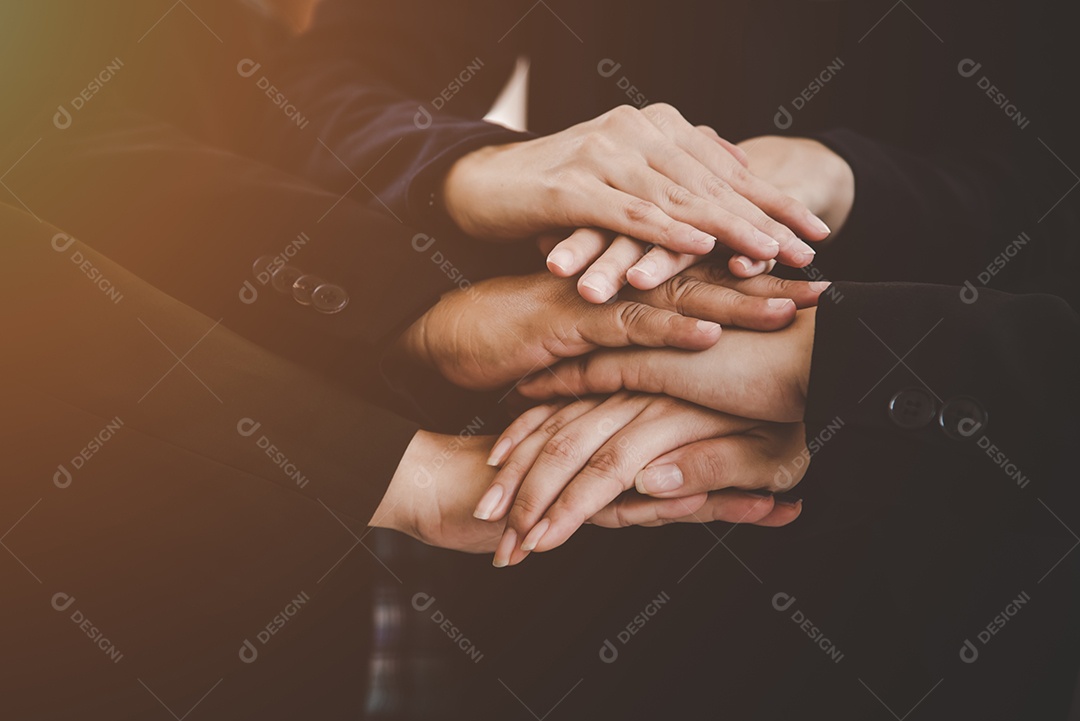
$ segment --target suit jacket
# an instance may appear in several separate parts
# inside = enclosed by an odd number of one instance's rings
[[[52,125],[53,104],[10,160],[32,149],[3,180],[38,217],[63,218],[64,234],[89,239],[139,273],[136,279],[78,243],[79,264],[50,247],[56,233],[15,214],[7,228],[38,251],[8,264],[9,308],[20,308],[47,287],[51,295],[5,321],[17,353],[8,377],[18,404],[7,418],[18,477],[51,479],[117,416],[132,430],[158,432],[169,444],[130,448],[120,432],[62,488],[107,494],[32,526],[47,497],[7,537],[20,617],[34,618],[29,638],[56,641],[54,658],[71,653],[54,620],[79,611],[108,633],[120,654],[141,660],[135,681],[97,674],[51,698],[59,716],[67,703],[161,711],[139,680],[182,714],[211,686],[195,676],[212,669],[226,681],[199,708],[210,717],[233,718],[258,708],[271,717],[295,717],[301,708],[343,717],[361,706],[356,649],[368,649],[366,626],[349,614],[367,595],[367,569],[355,568],[327,611],[298,618],[288,649],[260,646],[279,673],[229,673],[255,607],[271,620],[321,564],[356,541],[346,530],[331,538],[334,521],[311,492],[349,523],[362,524],[414,430],[233,335],[213,330],[185,361],[223,401],[259,411],[234,419],[194,377],[186,387],[170,375],[142,400],[147,356],[130,354],[145,323],[165,340],[151,313],[193,342],[217,320],[283,355],[376,393],[360,366],[377,354],[400,303],[360,318],[347,311],[402,294],[400,324],[410,320],[449,278],[414,283],[413,232],[374,218],[359,205],[396,205],[374,174],[364,179],[381,197],[337,202],[342,195],[231,152],[238,132],[211,148],[200,134],[200,116],[148,107],[145,90],[114,105],[101,91],[65,131]],[[440,608],[486,652],[465,696],[474,716],[532,717],[521,703],[570,718],[716,712],[718,707],[748,718],[819,709],[854,718],[884,712],[877,695],[901,715],[929,689],[919,714],[952,718],[960,707],[988,718],[1053,717],[1065,707],[1076,657],[1074,517],[1066,439],[1073,431],[1075,319],[1052,299],[997,296],[977,280],[986,257],[971,271],[972,288],[838,286],[838,295],[820,310],[809,414],[814,471],[801,487],[808,510],[791,530],[676,528],[618,535],[585,532],[566,550],[496,579],[473,563],[440,559],[459,576],[435,590]],[[295,264],[336,281],[353,298],[345,311],[327,317],[258,285],[259,301],[244,305],[239,295],[257,257],[282,252],[300,233],[282,225],[331,210],[318,227],[343,214],[325,249],[313,240],[299,249]],[[600,654],[662,592],[682,610],[656,616],[611,665]],[[936,169],[898,186],[925,207],[983,195],[949,179],[939,187],[962,193],[916,192]],[[885,237],[919,243],[945,239],[939,227],[916,213],[907,225],[884,222]],[[213,51],[218,42],[207,33],[196,56],[219,61],[234,95],[262,90]],[[63,614],[33,588],[53,579],[75,579],[74,602]],[[956,398],[975,401],[950,417],[964,440],[948,438],[934,414]],[[195,36],[207,30],[179,7],[133,48],[157,39],[174,19],[187,17]],[[864,172],[859,202],[877,196],[893,220],[910,208],[884,192],[868,195]],[[207,606],[220,596],[225,607],[181,617],[172,625],[146,615]],[[171,552],[190,517],[202,524],[200,541]],[[42,669],[29,665],[15,679],[41,698]],[[1023,592],[1033,604],[1002,627],[994,621]],[[130,507],[121,503],[146,475],[163,479]],[[321,469],[303,489],[279,463]],[[274,483],[250,485],[224,472],[240,464]],[[226,571],[258,567],[246,597]],[[870,165],[893,171],[928,168],[924,158]],[[33,507],[35,486],[21,487],[11,505]],[[379,274],[357,274],[373,248],[377,255]],[[235,430],[244,417],[263,424],[250,438]],[[824,637],[845,657],[838,663],[822,658]],[[995,214],[1014,210],[1001,198],[978,206]],[[97,563],[71,553],[81,547],[104,549]],[[784,614],[773,605],[778,592],[798,599]],[[182,410],[206,392],[197,422]],[[118,305],[103,294],[102,277],[124,297]],[[287,489],[296,503],[271,502],[272,489]],[[221,500],[225,518],[199,504],[207,497]],[[947,222],[993,224],[974,212]],[[966,640],[980,653],[977,664],[965,662]],[[809,637],[796,610],[825,635]],[[99,658],[70,657],[79,673]],[[367,483],[355,484],[355,469],[371,465]],[[171,515],[146,515],[169,498]],[[1048,219],[1070,217],[1069,198]],[[915,270],[931,276],[939,267],[920,260]],[[67,545],[56,547],[55,529],[67,528]],[[888,372],[897,361],[875,334],[907,362]],[[1017,270],[1033,256],[1021,255],[1007,266]],[[213,376],[196,363],[206,351]],[[876,145],[890,159],[911,157]],[[222,563],[221,548],[238,550]],[[669,693],[627,693],[660,687]]]
[[[452,162],[476,147],[526,138],[481,121],[519,55],[530,58],[529,130],[547,135],[622,104],[671,103],[692,122],[709,124],[732,141],[763,134],[815,136],[852,164],[857,188],[854,210],[844,231],[821,252],[815,267],[829,279],[959,283],[976,275],[1023,232],[1037,239],[1026,254],[992,277],[996,288],[1018,290],[1048,289],[1058,261],[1076,259],[1075,242],[1053,223],[1067,211],[1060,202],[1075,181],[1078,152],[1069,124],[1071,98],[1053,79],[1078,68],[1068,32],[1078,19],[1075,6],[1059,1],[984,3],[807,2],[803,0],[698,2],[545,2],[328,0],[319,7],[314,26],[274,62],[273,72],[334,154],[268,115],[264,149],[286,167],[343,191],[354,181],[341,165],[368,170],[365,182],[398,217],[422,226],[447,222],[431,198]]]

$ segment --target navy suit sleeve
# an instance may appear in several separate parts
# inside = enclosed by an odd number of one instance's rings
[[[293,41],[274,61],[269,72],[312,126],[302,133],[282,119],[270,119],[267,146],[283,166],[342,193],[354,189],[359,199],[420,228],[437,231],[445,222],[431,198],[451,164],[460,157],[483,146],[517,141],[531,137],[482,120],[510,74],[518,53],[524,52],[524,32],[508,33],[528,7],[518,3],[449,3],[328,0],[320,7],[311,30]]]

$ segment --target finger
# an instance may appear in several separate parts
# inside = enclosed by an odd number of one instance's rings
[[[566,405],[566,400],[535,406],[519,415],[503,432],[497,440],[487,461],[487,466],[498,467],[518,444],[538,429],[541,424]]]
[[[720,337],[721,329],[719,325],[711,321],[689,318],[674,312],[651,307],[645,304],[627,301],[619,301],[604,305],[591,307],[574,329],[584,343],[606,347],[642,346],[649,347],[672,347],[690,350],[701,350],[712,347]]]
[[[779,527],[792,522],[802,513],[802,500],[791,503],[783,503],[774,496],[762,496],[739,491],[724,490],[708,494],[707,500],[698,510],[678,518],[667,519],[662,523],[707,523],[716,521],[747,524],[770,527]]]
[[[665,247],[675,252],[703,255],[712,251],[716,243],[716,237],[689,224],[670,217],[652,201],[597,181],[597,185],[581,197],[581,203],[588,201],[588,205],[570,209],[577,215],[594,219],[593,224],[650,243]],[[642,167],[639,163],[626,165],[617,175],[635,176],[642,173]]]
[[[611,243],[613,233],[591,228],[582,228],[577,230],[556,245],[547,256],[546,264],[550,272],[559,277],[570,277],[578,273],[589,264],[597,259]]]
[[[578,282],[577,286],[580,296],[593,303],[605,303],[610,299],[626,284],[627,270],[643,257],[646,251],[646,244],[619,234],[589,267]]]
[[[699,263],[683,271],[682,275],[698,279],[711,284],[724,286],[738,291],[746,295],[769,298],[788,298],[794,301],[799,309],[816,306],[820,296],[832,283],[825,281],[801,281],[784,279],[768,274],[756,275],[750,278],[733,278],[721,267],[714,263]]]
[[[739,254],[732,256],[728,262],[728,268],[735,277],[748,278],[756,276],[767,272],[769,268],[768,262],[753,259],[743,255]]]
[[[617,528],[632,526],[659,526],[674,523],[707,523],[716,522],[739,523],[773,527],[786,525],[796,519],[801,512],[801,501],[793,504],[781,504],[771,496],[764,496],[738,491],[724,491],[698,494],[684,498],[653,499],[632,493],[624,494],[592,517],[589,522],[602,527]]]
[[[570,403],[541,423],[533,433],[517,444],[506,462],[496,475],[476,508],[488,517],[481,520],[498,520],[504,517],[513,502],[518,488],[548,440],[565,425],[598,405],[601,400],[589,398],[575,401]]]
[[[566,424],[547,441],[516,493],[515,499],[507,517],[508,527],[514,528],[522,542],[521,551],[532,551],[549,526],[541,522],[550,508],[579,473],[593,463],[596,456],[612,437],[637,418],[653,399],[647,396],[622,393],[608,399],[593,410]],[[606,497],[596,508],[601,508],[631,486],[633,473],[623,478],[605,478],[595,483],[594,493]],[[593,508],[581,518],[582,522],[592,514]]]
[[[664,248],[654,246],[635,264],[627,272],[627,280],[634,288],[642,290],[650,290],[670,279],[685,269],[705,259],[701,256],[675,253]]]
[[[737,433],[749,426],[751,422],[713,412],[689,404],[666,400],[652,403],[630,422],[617,431],[595,451],[580,470],[561,491],[523,544],[522,550],[548,551],[562,544],[589,518],[609,504],[631,485],[638,472],[649,460],[680,446],[705,438],[730,433]]]
[[[714,173],[725,178],[738,193],[752,202],[771,217],[789,228],[801,237],[808,240],[822,240],[832,232],[827,225],[800,202],[782,192],[769,183],[757,177],[745,167],[733,161],[733,156],[701,132],[683,133],[679,137],[679,143],[688,152],[696,157]]]
[[[792,300],[799,309],[816,306],[822,293],[832,284],[826,281],[800,281],[790,280],[767,274],[764,274],[734,282],[730,287],[744,294],[758,297],[779,298],[787,298]]]
[[[778,257],[787,264],[801,267],[813,261],[814,250],[796,236],[792,230],[772,218],[754,203],[735,190],[729,182],[714,173],[691,154],[682,150],[673,152],[668,142],[651,147],[647,158],[654,169],[708,203],[701,208],[686,208],[703,211],[710,205],[726,210],[732,215],[749,223],[758,231],[779,244],[779,249],[765,254],[747,251],[729,242],[723,228],[706,225],[696,216],[679,214],[680,208],[670,208],[660,202],[660,207],[671,216],[689,222],[702,229],[716,234],[720,242],[735,250],[760,260]],[[742,173],[744,169],[732,161],[731,167]],[[669,200],[677,200],[678,196],[671,196]]]
[[[776,491],[791,488],[803,477],[808,463],[796,464],[787,461],[800,457],[805,446],[805,435],[802,424],[766,424],[750,433],[738,433],[684,445],[650,462],[633,480],[639,493],[659,497],[672,497],[733,488],[744,490],[761,489]]]
[[[775,258],[781,247],[781,243],[755,226],[745,215],[753,216],[756,212],[764,221],[768,218],[744,199],[740,202],[733,191],[726,191],[730,197],[721,202],[712,198],[707,199],[695,193],[677,180],[686,177],[690,172],[678,170],[678,162],[670,159],[664,160],[665,150],[657,147],[650,156],[648,161],[664,168],[664,172],[647,168],[636,168],[611,178],[612,185],[634,197],[647,198],[665,215],[709,233],[725,246],[735,251],[760,259]],[[675,252],[693,252],[667,243],[656,243]],[[745,216],[732,211],[731,206],[738,208]],[[671,153],[672,149],[667,145],[666,152]],[[678,151],[679,156],[687,155]]]
[[[661,499],[654,499],[631,492],[622,495],[589,519],[588,523],[607,528],[622,528],[632,526],[652,526],[659,525],[689,516],[697,512],[709,500],[707,494],[700,494],[683,498]]]
[[[554,366],[519,383],[516,389],[523,397],[534,399],[545,399],[559,396],[613,393],[624,389],[657,394],[678,395],[667,391],[670,379],[678,378],[683,370],[677,351],[659,350],[620,349],[564,360]]]
[[[746,294],[734,288],[705,281],[689,275],[681,275],[672,279],[659,288],[641,296],[642,302],[689,317],[712,321],[723,325],[731,325],[754,330],[770,331],[786,327],[796,318],[796,303],[785,297],[762,297]]]
[[[700,125],[695,128],[704,134],[712,140],[720,144],[726,150],[743,166],[749,168],[749,161],[748,156],[744,150],[739,146],[728,141],[719,135],[716,130],[709,126],[705,125]]]

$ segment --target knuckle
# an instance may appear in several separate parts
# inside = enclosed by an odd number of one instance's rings
[[[613,513],[617,527],[627,527],[635,525],[634,520],[628,515],[626,506],[622,503],[616,502],[613,507]]]
[[[617,448],[605,447],[597,451],[587,462],[586,467],[593,475],[609,478],[616,478],[622,467],[622,454]]]
[[[777,195],[779,196],[778,205],[784,211],[793,213],[797,211],[801,211],[805,209],[805,206],[799,200],[785,193],[777,191]]]
[[[510,458],[504,465],[500,473],[500,480],[506,487],[513,488],[520,480],[524,478],[531,466],[518,459]]]
[[[548,461],[560,466],[567,466],[576,464],[582,455],[582,445],[578,439],[568,434],[558,433],[548,441],[541,453]]]
[[[664,290],[668,306],[680,314],[687,315],[687,310],[707,287],[694,278],[687,276],[677,275],[665,283]]]
[[[540,428],[541,435],[549,436],[554,436],[566,425],[567,421],[565,417],[561,415],[557,415],[552,417],[543,423]]]
[[[699,451],[693,464],[688,464],[689,468],[684,467],[684,471],[688,471],[688,481],[692,484],[695,480],[699,486],[711,488],[727,487],[732,484],[726,482],[729,469],[725,458],[710,447]]]
[[[616,310],[618,321],[626,332],[628,332],[639,327],[648,322],[651,314],[649,307],[639,303],[625,303],[618,306]]]
[[[645,110],[650,116],[655,117],[672,118],[677,117],[681,118],[681,115],[675,107],[668,103],[662,102],[658,102],[646,106]]]
[[[534,493],[524,488],[519,490],[514,502],[511,512],[511,521],[518,522],[524,519],[529,519],[541,514],[546,508],[546,504]]]
[[[708,263],[702,263],[695,266],[695,272],[700,274],[702,282],[710,286],[719,286],[728,287],[732,281],[732,277],[726,266],[720,263],[710,262]]]
[[[732,158],[733,165],[729,169],[730,180],[729,181],[733,186],[736,185],[744,186],[750,183],[755,178],[748,170]]]
[[[638,122],[641,118],[641,111],[630,105],[624,104],[611,109],[601,117],[602,125],[609,126],[624,127]]]
[[[726,198],[733,192],[733,188],[729,183],[717,176],[710,173],[703,178],[702,182],[702,186],[709,197],[716,199],[722,199]]]
[[[671,207],[680,208],[684,208],[692,204],[694,200],[693,194],[683,187],[676,184],[669,184],[664,187],[663,192],[664,201]]]
[[[571,485],[548,510],[546,514],[551,519],[553,524],[559,523],[579,526],[589,519],[584,509],[586,499],[580,498],[578,494],[574,493]]]
[[[638,198],[634,198],[625,204],[622,211],[627,221],[634,224],[639,224],[649,222],[654,216],[658,210],[657,206],[653,202]]]
[[[762,222],[760,230],[771,237],[780,239],[788,242],[797,240],[794,234],[784,225],[766,216],[766,219]]]

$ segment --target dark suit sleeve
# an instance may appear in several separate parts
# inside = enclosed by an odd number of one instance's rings
[[[929,285],[837,283],[834,301],[824,302],[818,311],[806,416],[811,438],[840,418],[845,426],[868,430],[894,447],[932,456],[985,455],[986,464],[995,464],[1022,486],[1025,478],[1046,482],[1059,472],[1064,450],[1072,445],[1078,425],[1075,410],[1080,402],[1080,387],[1075,381],[1075,370],[1080,364],[1080,319],[1065,301],[1050,295],[1012,295],[986,289]]]
[[[21,312],[4,316],[3,330],[9,350],[5,355],[5,382],[36,388],[66,404],[106,420],[120,415],[124,428],[163,440],[220,463],[260,477],[314,505],[320,497],[337,512],[363,526],[370,519],[417,427],[392,413],[377,408],[226,329],[219,321],[189,308],[70,235],[7,206],[0,206],[0,215],[8,245],[4,269],[4,294],[9,307],[26,304]]]
[[[443,220],[432,208],[432,194],[454,160],[479,147],[516,141],[529,137],[481,120],[509,76],[523,33],[507,34],[527,9],[519,3],[440,3],[411,0],[400,2],[329,0],[319,7],[313,27],[278,56],[268,71],[311,123],[303,134],[288,123],[269,118],[267,147],[286,168],[342,192],[354,187],[359,176],[370,190],[361,199],[383,205],[397,216],[424,229],[438,228]]]
[[[69,131],[47,134],[16,171],[19,194],[29,208],[100,250],[149,283],[265,347],[369,395],[384,392],[375,364],[389,342],[448,291],[477,280],[484,272],[447,239],[424,236],[355,202],[264,164],[192,140],[171,125],[133,113],[118,112],[84,119]],[[290,283],[278,283],[277,272],[287,281],[292,267],[339,288],[349,301],[339,312],[327,313],[296,301]],[[487,260],[498,261],[497,251]]]

